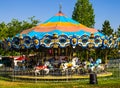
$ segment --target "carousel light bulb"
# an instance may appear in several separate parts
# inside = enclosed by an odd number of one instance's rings
[[[76,46],[73,46],[74,49]]]

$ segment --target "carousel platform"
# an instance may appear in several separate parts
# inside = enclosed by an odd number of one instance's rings
[[[89,78],[89,74],[85,74],[87,75],[75,75],[61,76],[53,76],[49,75],[43,76],[35,76],[21,75],[11,75],[12,78],[22,80],[32,80],[45,81],[61,81],[70,80],[74,80],[85,79]],[[103,73],[97,74],[98,79],[100,77],[107,77],[112,76],[112,73],[110,72],[107,72]]]

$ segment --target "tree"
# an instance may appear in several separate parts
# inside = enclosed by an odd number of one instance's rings
[[[117,30],[117,34],[120,38],[120,24]]]
[[[110,36],[113,32],[113,30],[110,25],[110,22],[107,20],[105,20],[102,26],[102,28],[101,32],[106,35]]]
[[[8,28],[6,24],[3,22],[1,23],[0,24],[0,40],[7,37],[9,35],[5,33],[9,32],[8,31]]]
[[[9,36],[6,37],[12,37],[18,33],[20,32],[18,31],[20,31],[22,26],[22,22],[21,22],[16,19],[12,19],[11,22],[10,22],[7,24],[6,25],[8,29],[9,30],[5,33]]]
[[[76,4],[75,5],[73,13],[72,18],[80,23],[85,25],[89,27],[94,27],[95,22],[94,19],[95,18],[94,11],[92,7],[92,4],[88,1],[90,0],[77,0]]]
[[[28,21],[22,20],[24,21],[19,21],[16,19],[11,19],[13,20],[9,23],[7,25],[9,31],[7,32],[8,36],[8,37],[12,37],[24,30],[27,29],[31,28],[35,26],[39,23],[39,21],[34,19],[34,15],[33,17],[30,17]],[[29,22],[29,20],[30,20],[30,21]]]
[[[23,31],[23,30],[31,28],[35,26],[39,23],[39,21],[34,19],[36,17],[34,16],[27,19],[31,20],[29,21],[31,22],[25,21],[23,21],[22,24],[21,31]]]
[[[4,39],[10,37],[11,38],[22,31],[26,29],[32,28],[32,27],[36,26],[39,22],[39,21],[34,19],[34,15],[33,17],[30,17],[28,21],[24,21],[23,19],[23,21],[19,21],[16,19],[12,19],[11,22],[7,23],[7,24],[4,22],[0,23],[0,44],[1,42],[1,41],[4,37]],[[2,49],[1,43],[0,45],[0,55],[11,55],[12,53]]]

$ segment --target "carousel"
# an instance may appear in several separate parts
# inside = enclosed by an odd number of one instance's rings
[[[98,71],[98,69],[102,71],[104,71],[105,70],[102,64],[102,60],[99,58],[93,60],[92,58],[88,59],[90,55],[86,54],[86,55],[82,61],[81,62],[80,56],[81,58],[81,52],[85,51],[88,53],[87,51],[91,51],[97,49],[116,48],[120,45],[119,39],[115,36],[107,36],[101,33],[97,30],[93,28],[89,28],[68,17],[61,12],[63,11],[59,11],[56,15],[52,17],[48,20],[39,25],[29,29],[27,29],[18,34],[12,38],[8,38],[3,41],[2,42],[3,48],[7,48],[7,50],[13,51],[20,52],[21,57],[20,61],[21,60],[25,60],[27,63],[26,69],[24,66],[24,70],[29,68],[34,69],[34,73],[36,74],[33,74],[37,76],[41,75],[41,71],[43,72],[44,70],[44,75],[50,76],[51,75],[60,75],[58,76],[72,75],[76,74],[79,75]],[[31,57],[28,55],[32,54],[32,56]],[[23,55],[25,59],[22,59]]]

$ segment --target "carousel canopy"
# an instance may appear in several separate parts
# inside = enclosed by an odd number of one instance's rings
[[[11,39],[8,38],[6,41],[8,43],[4,43],[4,46],[6,46],[10,49],[16,49],[14,50],[24,49],[28,49],[35,48],[37,49],[41,47],[52,48],[56,48],[60,47],[63,48],[71,45],[74,49],[77,46],[79,46],[83,48],[97,48],[101,47],[104,48],[117,47],[118,42],[117,38],[112,36],[108,37],[99,32],[95,29],[93,28],[89,28],[66,16],[60,11],[56,15],[50,18],[50,19],[39,25],[30,29],[27,29],[23,31],[19,34],[18,34],[14,37]]]
[[[86,35],[90,36],[91,32],[92,33],[95,35],[99,35],[100,37],[104,37],[104,35],[96,30],[96,29],[86,27],[86,26],[81,24],[74,20],[70,18],[69,18],[66,16],[61,12],[58,13],[54,16],[50,18],[50,19],[39,25],[33,28],[26,30],[25,30],[19,34],[18,33],[18,37],[20,34],[26,35],[24,36],[29,35],[31,37],[37,36],[40,40],[41,39],[47,34],[47,35],[51,35],[52,36],[53,34],[57,34],[59,36],[64,34],[65,35],[69,37],[73,35],[75,35],[81,37],[81,36],[86,34]]]

